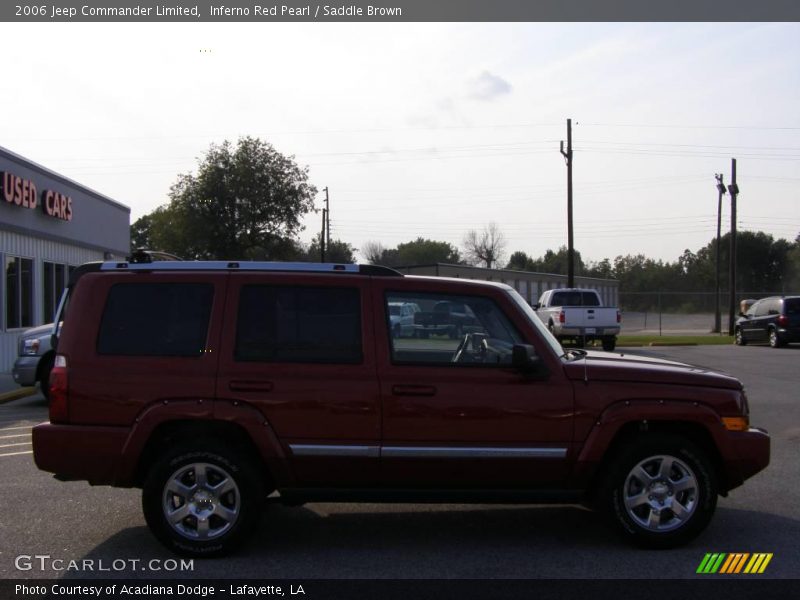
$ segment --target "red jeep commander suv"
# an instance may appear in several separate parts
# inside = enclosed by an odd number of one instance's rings
[[[87,263],[73,273],[57,320],[64,324],[54,337],[57,353],[50,381],[50,421],[32,430],[36,464],[62,480],[86,480],[92,484],[142,488],[143,515],[156,537],[176,552],[196,556],[221,555],[234,549],[252,532],[268,494],[288,504],[317,501],[583,502],[607,513],[623,535],[641,546],[668,547],[687,542],[708,525],[718,498],[767,466],[771,442],[766,432],[749,427],[748,403],[740,382],[731,376],[665,360],[579,350],[564,351],[517,292],[505,284],[402,275],[384,267],[320,264],[173,261]],[[457,333],[393,336],[390,306],[416,304],[421,322],[443,301],[464,307],[472,317]]]

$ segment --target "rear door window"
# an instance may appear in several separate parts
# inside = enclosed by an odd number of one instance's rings
[[[198,356],[204,353],[214,292],[213,285],[202,283],[119,283],[110,287],[100,326],[96,348],[99,355],[142,356]]]
[[[262,285],[246,285],[241,288],[236,336],[235,357],[237,361],[350,364],[361,363],[363,359],[362,344],[360,291],[355,288],[340,288]]]

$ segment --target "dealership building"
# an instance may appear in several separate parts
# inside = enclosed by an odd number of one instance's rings
[[[5,268],[0,283],[0,372],[9,372],[17,355],[17,338],[24,329],[52,321],[59,299],[71,270],[84,262],[123,258],[129,253],[130,237],[130,209],[115,201],[8,150],[0,147],[0,263]]]

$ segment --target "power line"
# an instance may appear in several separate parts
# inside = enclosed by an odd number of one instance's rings
[[[800,151],[800,147],[749,146],[704,145],[692,144],[681,144],[653,142],[630,142],[612,141],[590,140],[584,140],[584,143],[595,144],[605,144],[627,146],[641,146],[674,147],[707,148],[716,148],[728,150],[746,150],[750,149],[765,150],[787,150]]]
[[[745,125],[741,126],[709,125],[691,125],[669,124],[638,124],[608,123],[596,123],[576,122],[576,126],[593,127],[609,127],[632,128],[658,128],[681,129],[706,129],[763,130],[767,131],[774,130],[790,130],[788,131],[800,130],[800,127],[770,126],[749,126]]]

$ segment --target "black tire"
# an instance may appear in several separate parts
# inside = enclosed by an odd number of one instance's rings
[[[627,540],[639,546],[657,549],[677,547],[695,538],[708,524],[715,510],[717,499],[717,487],[716,474],[708,458],[702,450],[685,438],[675,435],[653,433],[643,435],[629,444],[613,458],[600,499],[616,527]]]
[[[779,336],[777,331],[774,327],[770,327],[768,331],[768,338],[770,347],[778,348],[784,345],[784,343]]]
[[[38,370],[38,379],[40,383],[40,390],[45,400],[49,402],[50,398],[49,380],[51,371],[52,371],[54,364],[54,354],[50,354],[42,357]]]
[[[616,344],[616,336],[607,336],[602,338],[602,347],[604,351],[610,352],[615,350]]]
[[[429,332],[425,330],[421,330],[419,333],[419,337],[422,339],[428,339],[429,337]]]
[[[401,337],[401,326],[397,323],[393,328],[393,337],[396,339]]]
[[[743,346],[747,345],[747,341],[744,337],[741,328],[737,327],[736,329],[735,327],[734,342],[736,345]]]
[[[240,547],[255,530],[263,507],[264,487],[248,459],[233,450],[215,445],[198,443],[179,445],[154,464],[147,477],[142,492],[142,505],[146,522],[157,539],[168,548],[180,555],[192,557],[209,557],[226,555]],[[200,473],[206,474],[207,486],[198,485],[197,478]],[[169,490],[167,485],[179,489],[180,483],[188,496]],[[166,518],[170,507],[175,508],[173,520]],[[204,526],[207,530],[204,537],[202,531]],[[185,514],[180,521],[174,520]]]

